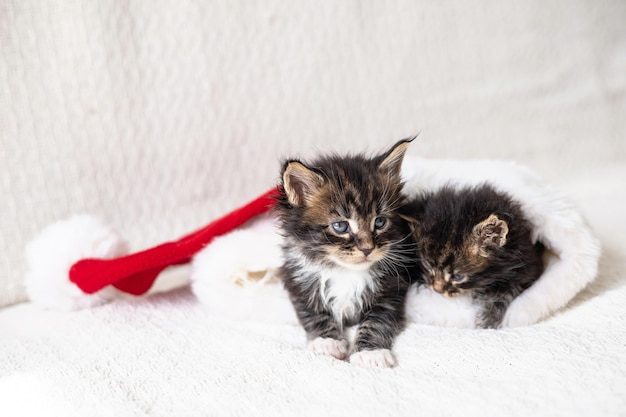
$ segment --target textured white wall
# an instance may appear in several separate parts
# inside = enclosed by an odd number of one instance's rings
[[[375,2],[347,1],[112,1],[97,0],[44,2],[36,0],[0,0],[0,158],[1,164],[0,305],[23,300],[23,248],[26,241],[47,224],[79,211],[101,215],[125,232],[135,249],[155,245],[194,229],[270,187],[277,180],[280,157],[311,154],[317,151],[378,150],[403,137],[423,131],[410,153],[432,156],[508,158],[530,165],[553,180],[601,165],[626,162],[626,3],[621,0],[440,2],[390,1]]]

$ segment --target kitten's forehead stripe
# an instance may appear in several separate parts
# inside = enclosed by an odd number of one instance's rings
[[[330,173],[329,177],[336,179],[330,182],[337,186],[334,194],[344,205],[353,204],[358,212],[362,214],[383,211],[389,207],[396,205],[398,200],[396,196],[400,190],[397,184],[392,185],[388,179],[380,177],[378,173],[374,171],[377,178],[372,178],[372,171],[373,167],[368,167],[364,161],[355,161],[355,163],[347,166],[337,166],[330,167]],[[367,205],[375,206],[374,211]]]
[[[351,218],[352,216],[352,212],[353,212],[347,204],[340,206],[340,214],[347,219]]]

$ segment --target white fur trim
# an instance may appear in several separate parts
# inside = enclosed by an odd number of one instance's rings
[[[473,303],[469,295],[463,295],[451,298],[448,298],[424,286],[412,286],[409,290],[405,309],[407,321],[424,324],[456,328],[474,328],[476,315],[479,307]]]
[[[47,227],[26,246],[27,272],[25,278],[26,291],[31,301],[43,307],[61,310],[72,310],[91,307],[105,303],[116,297],[119,292],[112,287],[108,287],[92,295],[85,294],[76,285],[69,281],[69,270],[76,261],[86,258],[114,258],[128,253],[127,245],[114,231],[99,220],[87,215],[78,215],[67,220],[52,224]]]
[[[503,327],[514,327],[532,324],[564,307],[573,297],[597,277],[601,246],[599,240],[595,237],[582,217],[575,209],[554,196],[545,202],[552,205],[552,211],[534,212],[528,207],[524,207],[525,211],[533,216],[537,230],[537,238],[550,248],[554,255],[549,259],[545,270],[540,279],[513,301],[507,311],[503,321]]]
[[[230,319],[288,323],[297,324],[297,318],[280,280],[274,275],[282,263],[281,246],[283,239],[276,231],[273,218],[265,216],[243,228],[217,238],[209,245],[195,255],[192,261],[191,279],[193,292],[200,302],[211,312]]]

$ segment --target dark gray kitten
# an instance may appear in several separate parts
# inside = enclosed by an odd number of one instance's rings
[[[277,209],[282,231],[286,239],[283,249],[285,261],[280,274],[300,321],[308,336],[310,349],[342,359],[350,355],[346,327],[358,325],[349,362],[363,365],[387,367],[395,365],[395,360],[390,351],[395,337],[404,327],[404,302],[410,282],[410,269],[416,265],[414,244],[408,224],[395,211],[405,202],[400,177],[401,164],[407,147],[411,140],[402,140],[382,155],[371,158],[362,155],[350,156],[327,156],[307,164],[294,160],[286,161],[282,174],[282,193]]]
[[[413,220],[415,227],[414,232],[424,272],[425,283],[432,289],[447,296],[469,293],[480,306],[476,319],[476,327],[481,328],[499,328],[510,302],[538,279],[543,269],[542,258],[543,246],[532,242],[530,225],[524,216],[519,205],[506,194],[497,191],[487,184],[482,186],[457,189],[445,187],[439,191],[425,194],[410,202],[403,210]]]

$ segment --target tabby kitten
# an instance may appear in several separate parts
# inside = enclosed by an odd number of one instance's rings
[[[370,158],[361,155],[323,157],[309,164],[294,160],[287,161],[283,168],[281,194],[277,207],[279,222],[286,241],[283,247],[284,264],[280,272],[282,280],[309,340],[309,349],[341,359],[350,356],[351,363],[367,366],[390,367],[396,364],[390,350],[396,336],[404,327],[404,302],[410,282],[410,270],[416,265],[414,244],[409,226],[395,211],[404,203],[400,170],[405,151],[412,139],[399,141],[386,153]],[[358,325],[352,350],[350,355],[346,327]]]
[[[426,271],[424,275],[426,283],[431,289],[450,297],[468,292],[479,307],[476,319],[476,328],[499,328],[510,302],[539,278],[543,270],[542,259],[543,246],[532,242],[530,224],[525,218],[519,205],[508,196],[485,184],[480,186],[455,189],[449,186],[438,191],[425,194],[411,201],[403,210],[414,222],[414,232],[422,264]]]

